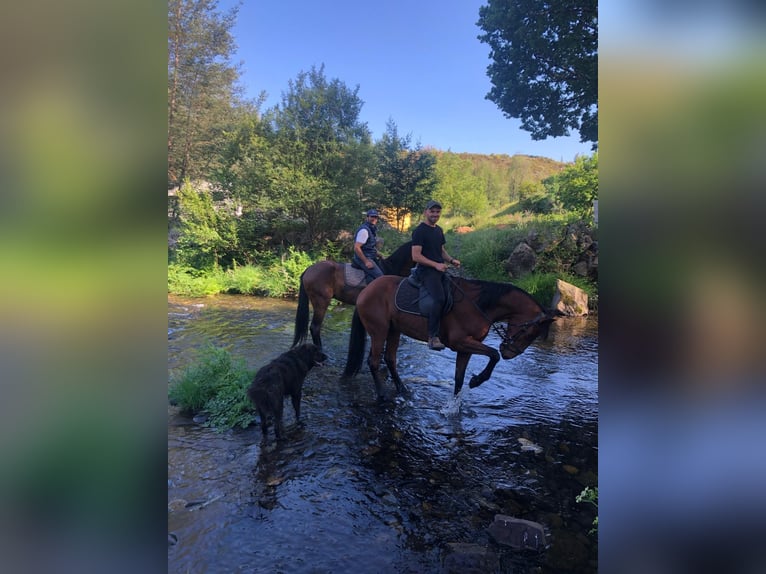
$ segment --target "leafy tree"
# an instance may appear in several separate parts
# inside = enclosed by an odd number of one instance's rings
[[[488,207],[487,196],[485,190],[485,182],[473,173],[473,165],[470,160],[457,154],[446,152],[438,156],[435,168],[437,183],[435,193],[444,203],[447,210],[453,214],[471,217],[485,211]]]
[[[178,263],[200,269],[210,269],[218,266],[223,256],[228,253],[236,242],[236,228],[234,220],[225,213],[216,210],[210,193],[206,191],[197,191],[187,179],[178,191],[181,232],[177,244],[176,259]]]
[[[543,181],[543,185],[557,197],[564,209],[574,212],[582,217],[587,218],[593,216],[593,201],[598,198],[598,153],[596,152],[591,156],[578,156],[573,164],[566,166],[562,172]]]
[[[480,8],[478,25],[485,33],[477,37],[480,41],[489,45],[492,63],[486,68],[493,87],[487,95],[507,117],[520,119],[524,130],[529,131],[535,140],[568,135],[571,129],[579,130],[581,142],[594,142],[594,150],[598,141],[597,0],[488,0],[487,5]]]
[[[339,80],[327,80],[323,66],[299,73],[295,80],[291,80],[280,105],[273,112],[273,124],[276,137],[277,161],[271,194],[287,211],[291,218],[301,221],[311,242],[320,242],[332,235],[334,230],[351,223],[349,205],[356,206],[360,187],[370,180],[372,166],[370,162],[371,156],[364,148],[372,145],[369,129],[359,118],[363,102],[358,96],[358,86],[352,90]]]
[[[523,183],[520,189],[518,207],[522,210],[537,214],[544,214],[551,213],[554,206],[551,194],[546,192],[546,189],[542,183],[529,181]]]
[[[239,105],[238,69],[229,63],[235,47],[231,30],[235,22],[237,6],[224,14],[217,12],[218,0],[168,0],[168,186],[174,186],[185,180],[206,177],[219,155],[219,148],[224,138],[224,133],[231,121],[234,108]]]
[[[432,196],[436,187],[436,175],[435,171],[436,157],[431,151],[422,149],[418,146],[414,149],[410,149],[411,135],[400,136],[395,122],[390,118],[386,126],[386,131],[376,144],[375,149],[378,160],[378,180],[382,186],[381,203],[393,209],[396,218],[395,227],[402,232],[406,214],[420,212],[428,198]]]

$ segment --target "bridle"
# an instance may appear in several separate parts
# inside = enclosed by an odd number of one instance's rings
[[[491,327],[502,340],[500,347],[505,347],[517,354],[521,354],[524,350],[515,346],[516,339],[521,335],[527,332],[528,328],[539,324],[542,320],[546,318],[546,314],[542,311],[533,319],[522,323],[505,325],[504,323],[500,322],[491,323]],[[508,333],[512,327],[520,327],[511,337]]]
[[[530,327],[537,325],[547,317],[546,313],[542,311],[534,318],[526,322],[514,324],[506,324],[502,321],[492,321],[478,305],[475,301],[469,299],[478,312],[482,315],[489,324],[491,329],[501,338],[501,343],[500,347],[505,347],[517,354],[521,354],[524,350],[515,346],[516,341],[519,336],[527,332]],[[458,290],[464,295],[466,294],[461,287],[450,278],[450,281],[456,290]],[[520,328],[510,337],[508,333],[514,327]]]

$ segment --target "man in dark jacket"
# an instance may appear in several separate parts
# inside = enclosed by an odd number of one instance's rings
[[[365,271],[366,278],[368,283],[384,274],[378,263],[379,257],[377,250],[377,223],[379,219],[379,212],[375,209],[371,209],[366,212],[366,219],[358,229],[355,236],[353,263],[359,268]]]
[[[428,318],[428,348],[435,350],[442,350],[446,347],[439,339],[440,320],[446,297],[443,288],[442,277],[449,263],[460,268],[460,261],[450,256],[445,249],[445,238],[442,228],[437,225],[442,209],[441,204],[431,199],[427,204],[424,213],[424,221],[419,224],[412,233],[412,258],[417,265],[417,275],[434,300],[434,304],[430,310]]]

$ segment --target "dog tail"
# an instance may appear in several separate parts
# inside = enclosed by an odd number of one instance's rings
[[[359,373],[363,361],[366,345],[366,331],[362,323],[357,310],[355,309],[353,314],[350,334],[349,339],[349,347],[346,365],[342,378],[350,378]]]
[[[292,346],[294,347],[305,342],[308,333],[309,319],[309,301],[303,280],[303,274],[301,274],[298,303],[295,320],[294,338]]]

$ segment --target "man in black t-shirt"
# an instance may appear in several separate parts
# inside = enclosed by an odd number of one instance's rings
[[[443,230],[437,223],[441,214],[442,207],[439,202],[431,200],[427,203],[424,213],[424,221],[419,224],[412,233],[412,258],[417,265],[417,274],[436,303],[430,309],[428,320],[428,343],[429,349],[442,350],[446,347],[439,339],[440,320],[445,300],[445,295],[442,282],[442,276],[447,268],[448,263],[460,268],[460,261],[450,256],[445,249],[445,240]]]

